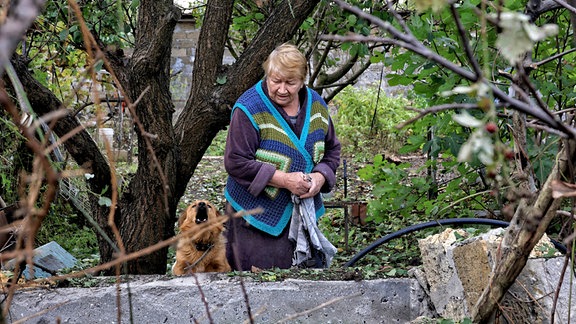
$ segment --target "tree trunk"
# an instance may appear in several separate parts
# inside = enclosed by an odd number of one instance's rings
[[[181,13],[170,1],[142,0],[140,6],[134,53],[128,66],[127,82],[125,86],[132,103],[139,99],[133,110],[136,118],[136,131],[138,142],[138,168],[126,192],[123,193],[120,203],[122,218],[116,218],[121,237],[127,253],[138,251],[173,236],[177,199],[175,195],[176,172],[178,163],[172,121],[174,107],[170,93],[170,56],[173,32]],[[167,246],[148,255],[128,262],[126,269],[127,273],[150,274],[162,274],[166,273],[167,255]]]
[[[472,311],[474,323],[487,323],[506,292],[516,279],[526,264],[529,254],[542,237],[551,221],[561,205],[562,199],[554,199],[552,195],[551,182],[555,180],[567,181],[566,176],[574,166],[576,159],[576,140],[564,140],[565,146],[558,152],[556,163],[536,199],[533,203],[522,199],[505,234],[500,247],[501,255],[497,258],[495,266],[487,285]]]

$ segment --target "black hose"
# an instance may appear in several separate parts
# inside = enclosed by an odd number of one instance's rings
[[[343,267],[349,267],[353,265],[367,254],[379,246],[393,239],[412,232],[431,227],[447,225],[464,224],[468,224],[489,225],[495,227],[508,227],[509,222],[498,220],[482,218],[457,218],[453,219],[442,219],[413,225],[387,235],[379,239],[358,253],[349,261]],[[564,254],[566,253],[566,247],[552,239],[552,242],[557,249]]]

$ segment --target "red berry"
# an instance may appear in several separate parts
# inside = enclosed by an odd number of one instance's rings
[[[495,170],[491,169],[487,171],[487,177],[491,179],[495,179],[497,175],[497,172]]]
[[[494,133],[498,130],[498,126],[493,122],[488,122],[485,126],[486,131],[490,133]]]

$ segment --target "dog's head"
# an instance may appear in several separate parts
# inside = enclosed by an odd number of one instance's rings
[[[208,217],[209,210],[213,208],[211,204],[204,201],[199,201],[192,207],[196,209],[195,222],[196,224],[200,224],[205,222],[208,221]]]
[[[210,202],[206,200],[196,200],[186,208],[186,209],[179,218],[178,223],[180,230],[186,230],[198,225],[206,223],[211,224],[216,221],[221,215],[217,208]]]

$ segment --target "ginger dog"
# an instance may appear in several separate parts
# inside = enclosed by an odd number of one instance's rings
[[[220,213],[213,204],[206,200],[197,200],[187,207],[179,218],[178,223],[180,233],[191,233],[184,236],[178,241],[176,251],[176,261],[172,268],[172,273],[176,276],[201,272],[230,272],[231,268],[226,259],[225,247],[226,243],[223,233],[224,229]]]

